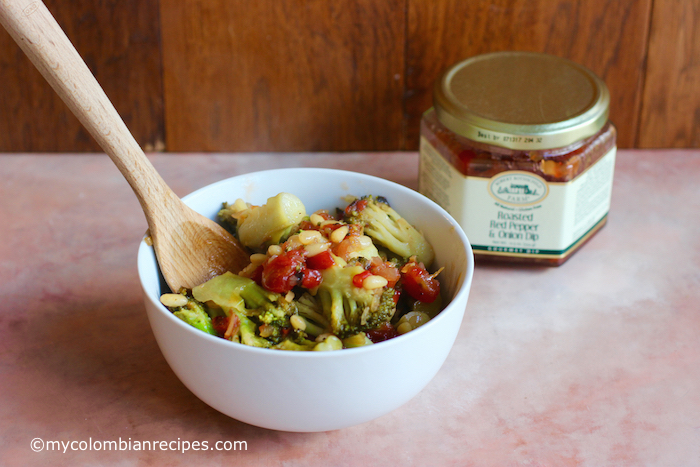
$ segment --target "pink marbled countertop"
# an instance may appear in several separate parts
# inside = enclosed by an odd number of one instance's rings
[[[465,321],[446,363],[428,387],[406,405],[375,421],[331,433],[301,434],[267,431],[232,420],[203,404],[181,384],[162,357],[148,325],[136,272],[136,249],[147,225],[134,194],[105,155],[0,155],[0,443],[0,466],[64,465],[411,466],[700,466],[700,151],[619,151],[610,217],[607,226],[562,267],[547,270],[477,265]],[[180,196],[219,179],[256,170],[287,166],[316,166],[352,169],[388,178],[416,188],[417,155],[413,153],[347,154],[152,155],[150,159]],[[79,451],[91,441],[190,441],[246,441],[247,450],[170,452],[156,451]],[[32,452],[31,440],[73,442],[77,450]]]

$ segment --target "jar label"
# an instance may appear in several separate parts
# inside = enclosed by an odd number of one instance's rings
[[[488,188],[491,195],[497,200],[503,203],[513,206],[527,206],[537,204],[548,196],[549,189],[546,181],[535,174],[521,171],[507,171],[499,174],[493,177],[489,183]]]
[[[490,178],[466,176],[453,167],[432,145],[425,137],[421,137],[420,152],[419,191],[440,205],[453,216],[465,231],[475,253],[527,257],[562,258],[571,253],[577,245],[584,241],[603,224],[609,211],[616,150],[612,148],[607,154],[573,180],[565,183],[549,182],[534,173],[522,171],[504,171]]]

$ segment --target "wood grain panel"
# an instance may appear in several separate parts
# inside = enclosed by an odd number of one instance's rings
[[[402,148],[402,113],[405,25],[405,0],[347,0],[339,1],[313,0],[161,0],[163,39],[167,148],[174,151],[266,151],[381,150]]]
[[[45,3],[84,59],[141,145],[148,150],[163,149],[164,135],[158,6],[157,0],[108,1],[104,0],[74,0],[70,2],[46,0]],[[3,29],[0,34],[0,98],[0,151],[31,151],[36,152],[71,151],[101,151],[97,145],[17,46]]]
[[[642,148],[693,147],[700,147],[700,0],[655,0],[652,20],[641,123],[637,145]]]
[[[420,114],[432,105],[432,86],[440,71],[451,64],[477,54],[503,50],[522,50],[543,52],[568,58],[589,67],[606,81],[611,93],[611,118],[619,129],[619,146],[628,148],[634,144],[641,102],[643,70],[651,4],[649,0],[491,0],[460,1],[456,0],[409,0],[407,56],[407,148],[415,149],[417,145]]]
[[[439,72],[447,66],[475,54],[501,50],[534,50],[567,57],[590,67],[607,82],[612,94],[611,118],[618,127],[620,147],[699,147],[700,137],[700,0],[653,0],[642,0],[343,0],[335,2],[320,0],[122,0],[77,0],[69,2],[45,1],[87,62],[142,146],[149,150],[165,150],[166,128],[169,151],[319,151],[416,149],[420,116],[432,103],[431,88]],[[5,32],[0,30],[0,152],[92,151],[100,150]],[[166,62],[161,61],[161,34]]]

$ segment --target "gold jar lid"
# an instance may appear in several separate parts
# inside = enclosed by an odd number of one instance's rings
[[[550,149],[567,146],[595,134],[604,126],[608,119],[610,97],[605,83],[588,69],[569,60],[546,54],[527,52],[497,52],[473,57],[454,65],[445,71],[434,86],[434,108],[441,123],[454,132],[472,140],[516,150]]]

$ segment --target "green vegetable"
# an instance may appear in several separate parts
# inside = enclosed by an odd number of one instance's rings
[[[264,338],[256,335],[256,328],[255,323],[246,317],[239,314],[241,321],[239,329],[241,343],[247,345],[257,347],[267,348],[271,347],[271,343]]]
[[[197,286],[192,289],[192,296],[201,303],[212,302],[223,310],[228,317],[236,311],[245,312],[245,303],[241,295],[241,291],[255,281],[252,280],[226,272],[225,274],[215,277],[201,285]]]
[[[412,256],[416,256],[418,262],[422,262],[428,268],[434,260],[434,253],[432,248],[421,233],[390,207],[387,201],[381,197],[375,197],[370,195],[360,199],[367,202],[364,208],[360,208],[361,204],[356,202],[356,209],[351,209],[345,212],[345,222],[350,223],[356,223],[364,225],[364,233],[373,239],[376,243],[402,258],[407,259]]]
[[[236,213],[238,219],[237,228],[238,237],[243,245],[254,250],[258,250],[270,245],[280,243],[282,239],[290,234],[306,215],[305,207],[299,198],[287,193],[281,193],[269,199],[264,205],[256,207],[249,207],[247,211]]]
[[[431,303],[417,302],[405,293],[399,301],[394,284],[401,284],[405,291],[410,283],[399,277],[403,266],[409,261],[422,263],[427,268],[433,261],[434,253],[422,234],[392,209],[384,198],[371,196],[355,199],[345,210],[339,209],[330,219],[327,211],[319,211],[307,219],[305,208],[296,196],[281,192],[261,206],[253,206],[240,199],[230,205],[224,202],[218,220],[247,247],[266,256],[256,255],[240,275],[227,272],[189,290],[182,289],[179,294],[164,294],[160,300],[180,319],[205,332],[251,346],[281,350],[310,351],[334,350],[372,345],[371,331],[403,334],[411,331],[439,313],[443,303],[440,298]],[[277,293],[264,288],[251,277],[267,284],[270,277],[288,281],[288,288],[272,287],[285,292]],[[305,262],[306,255],[327,251],[333,253],[318,261]],[[289,236],[300,231],[300,222],[309,220],[304,229],[312,232]],[[291,266],[275,258],[289,259],[295,255]]]
[[[299,318],[303,320],[305,325],[305,332],[310,335],[315,337],[326,332],[330,332],[330,324],[323,314],[323,309],[315,298],[308,293],[305,293],[296,301]]]
[[[237,212],[235,205],[232,205],[226,202],[224,202],[221,209],[217,214],[217,218],[220,224],[228,231],[233,235],[237,237],[237,225],[238,223],[236,219]]]
[[[234,274],[229,271],[192,289],[192,295],[199,302],[206,303],[208,309],[221,308],[229,317],[234,313],[238,315],[241,321],[239,332],[241,342],[261,347],[268,347],[272,344],[280,342],[284,335],[283,328],[291,328],[289,317],[297,313],[296,303],[286,301],[282,295],[267,290],[260,286],[251,279]],[[262,326],[264,330],[264,337],[256,336],[256,328]]]
[[[297,319],[301,321],[303,325],[303,332],[313,337],[316,337],[328,331],[327,330],[306,318],[301,315],[297,315]]]
[[[335,266],[322,271],[322,280],[317,292],[317,298],[325,318],[330,322],[331,331],[337,336],[344,338],[362,331],[374,328],[382,323],[390,320],[396,311],[396,307],[393,298],[395,292],[393,288],[379,288],[370,290],[360,287],[355,287],[352,281],[354,276],[365,271],[361,265],[357,264],[343,267]]]
[[[212,326],[212,321],[210,317],[206,312],[201,304],[189,298],[185,306],[174,309],[173,314],[185,322],[204,332],[213,335],[217,335]]]
[[[281,350],[304,351],[309,351],[313,350],[318,344],[314,341],[304,339],[299,343],[296,342],[290,339],[286,339],[271,348]]]

